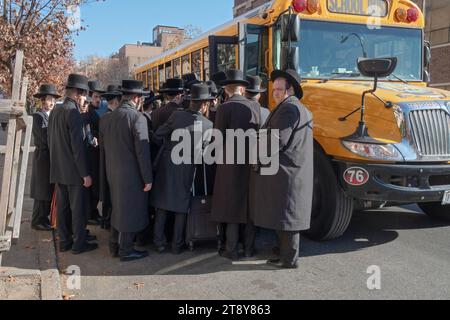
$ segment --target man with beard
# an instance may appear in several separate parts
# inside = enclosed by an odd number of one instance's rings
[[[250,182],[250,210],[252,218],[256,226],[277,231],[279,246],[279,255],[274,259],[267,261],[269,265],[276,268],[282,268],[293,269],[298,268],[298,262],[300,239],[300,232],[310,228],[313,191],[313,173],[314,169],[313,158],[313,131],[312,114],[299,101],[303,96],[303,91],[301,87],[301,78],[295,70],[281,71],[277,70],[272,73],[271,79],[273,83],[273,96],[278,106],[273,111],[262,129],[267,129],[269,133],[273,130],[278,130],[275,135],[279,140],[279,150],[269,150],[271,158],[278,157],[280,166],[274,175],[264,175],[260,167],[256,165],[256,171],[252,172]]]

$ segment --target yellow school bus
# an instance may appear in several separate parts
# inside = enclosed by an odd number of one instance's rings
[[[393,205],[417,203],[431,218],[450,219],[450,115],[450,92],[426,87],[429,79],[430,47],[424,40],[424,16],[419,7],[407,0],[273,0],[181,46],[156,57],[136,70],[136,78],[144,81],[149,88],[156,91],[167,78],[180,77],[187,73],[195,73],[201,80],[208,80],[213,73],[229,68],[239,68],[248,74],[261,76],[269,89],[264,101],[271,109],[275,107],[270,93],[272,84],[267,80],[274,69],[295,68],[303,78],[304,97],[301,102],[314,114],[315,162],[314,199],[311,229],[305,234],[314,240],[326,240],[338,238],[347,230],[354,211]],[[395,57],[397,65],[393,73],[377,80],[376,92],[370,92],[375,80],[361,72],[357,62],[359,58],[379,58]],[[364,93],[365,97],[364,109],[360,101]]]

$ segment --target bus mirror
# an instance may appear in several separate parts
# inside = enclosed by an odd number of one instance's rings
[[[429,69],[431,61],[431,52],[430,43],[428,42],[426,42],[424,46],[424,67],[427,71]]]
[[[390,58],[383,58],[375,59],[359,58],[357,63],[359,71],[361,72],[361,74],[367,77],[376,78],[376,79],[389,76],[395,71],[397,64],[397,57],[392,57]]]
[[[283,47],[282,52],[282,62],[281,60],[282,69],[285,70],[289,69],[298,70],[300,69],[299,63],[300,61],[300,49],[297,47],[290,47],[292,48],[287,47]]]
[[[280,21],[281,27],[281,41],[284,42],[290,42],[288,41],[296,42],[300,41],[300,17],[296,14],[286,14],[281,17]]]

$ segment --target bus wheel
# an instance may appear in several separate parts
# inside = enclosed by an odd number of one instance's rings
[[[440,203],[436,202],[437,203],[418,203],[419,206],[422,210],[427,215],[432,219],[439,220],[443,220],[450,221],[450,206],[444,206]]]
[[[332,166],[329,160],[320,149],[315,148],[314,155],[315,159],[314,170],[314,190],[312,214],[311,229],[303,234],[309,238],[318,241],[332,240],[341,237],[347,230],[352,218],[354,205],[353,199],[348,197],[340,186]]]

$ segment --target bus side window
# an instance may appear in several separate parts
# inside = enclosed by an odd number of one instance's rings
[[[209,81],[210,79],[209,53],[209,47],[207,47],[202,50],[203,52],[203,80],[205,81]]]

